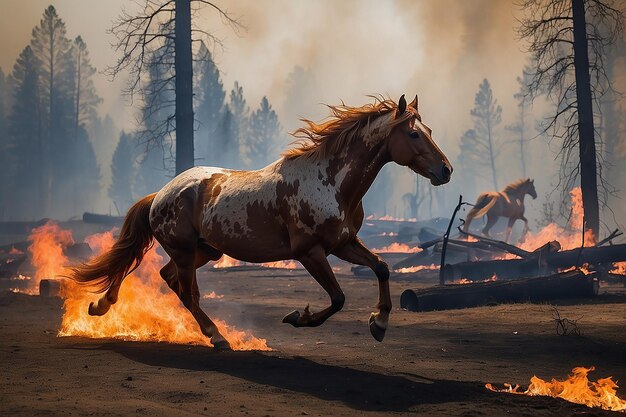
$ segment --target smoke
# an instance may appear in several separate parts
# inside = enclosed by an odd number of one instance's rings
[[[454,165],[459,153],[459,137],[473,124],[469,113],[481,80],[487,78],[503,111],[499,133],[504,141],[511,141],[512,136],[503,128],[516,120],[517,104],[513,97],[519,88],[516,81],[528,59],[515,31],[522,10],[511,1],[475,0],[468,2],[453,0],[398,0],[385,2],[370,0],[320,0],[313,2],[240,0],[236,2],[216,1],[218,5],[240,21],[246,29],[234,31],[208,6],[195,11],[195,25],[221,40],[221,45],[209,44],[227,90],[237,81],[242,85],[246,100],[253,110],[257,108],[263,96],[267,96],[287,132],[301,125],[297,118],[321,119],[328,114],[323,104],[361,105],[369,101],[368,94],[381,94],[396,99],[402,94],[419,96],[422,119],[434,131],[433,136]],[[109,46],[112,39],[105,31],[126,4],[123,0],[106,1],[101,5],[59,0],[56,5],[72,36],[80,33],[88,44],[94,64],[100,69],[115,62],[116,55]],[[28,42],[30,30],[37,22],[46,3],[37,0],[35,4],[15,1],[10,12],[0,17],[0,35],[19,46],[9,53],[6,44],[0,52],[0,65],[7,71],[20,49]],[[555,146],[549,151],[543,138],[530,143],[531,156],[527,170],[535,179],[540,196],[545,196],[556,182],[557,164],[553,162]],[[457,169],[450,184],[435,191],[435,215],[448,215],[459,193],[475,187],[476,192],[489,188],[488,182],[478,178],[470,178]],[[133,117],[128,104],[121,105],[119,95],[121,81],[112,88],[101,75],[96,86],[105,100],[100,111],[111,112],[117,127],[132,130]],[[389,214],[403,216],[402,196],[414,186],[413,174],[406,170],[394,169],[396,179]],[[501,185],[521,177],[515,146],[505,145],[500,156]],[[531,217],[539,217],[542,200],[530,202]],[[542,118],[544,111],[539,104],[532,109],[535,118]],[[465,200],[472,200],[477,196],[464,194]]]

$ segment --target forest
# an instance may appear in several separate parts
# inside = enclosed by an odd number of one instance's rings
[[[183,149],[192,150],[192,165],[221,166],[238,169],[257,169],[278,158],[293,139],[289,134],[301,125],[300,118],[319,119],[327,115],[323,106],[342,99],[323,86],[329,70],[315,62],[292,62],[283,72],[280,95],[271,84],[264,92],[254,85],[254,99],[248,100],[244,83],[232,77],[234,71],[219,64],[229,53],[229,43],[195,21],[209,13],[222,18],[211,22],[235,37],[235,43],[252,42],[255,29],[249,16],[190,2],[195,15],[191,24],[192,89],[187,93],[191,98],[192,132],[181,135],[176,118],[175,20],[173,12],[161,11],[148,29],[158,34],[137,57],[122,49],[124,36],[133,35],[128,14],[120,12],[109,26],[108,42],[117,48],[117,57],[99,69],[92,63],[90,47],[80,33],[75,33],[54,5],[44,8],[27,44],[23,45],[11,68],[0,68],[0,167],[3,180],[0,189],[0,221],[79,218],[84,211],[121,215],[135,200],[162,187],[177,171],[177,136],[194,138]],[[537,225],[568,219],[568,191],[580,183],[580,162],[577,155],[576,104],[573,58],[568,42],[545,43],[549,33],[532,33],[533,6],[537,13],[540,2],[528,1],[526,5],[508,4],[490,8],[491,17],[497,19],[509,11],[518,22],[512,33],[522,58],[516,75],[497,70],[472,74],[473,82],[462,85],[464,110],[455,102],[458,117],[446,114],[443,103],[425,102],[434,115],[438,137],[459,173],[446,190],[429,188],[427,181],[396,167],[386,166],[365,199],[367,215],[418,218],[447,217],[460,193],[470,200],[483,190],[499,190],[517,178],[537,177],[542,185],[539,200],[530,208]],[[623,101],[625,46],[622,24],[610,11],[588,13],[588,28],[599,41],[589,44],[594,127],[597,160],[598,198],[604,228],[622,223],[626,214],[618,197],[624,175],[624,105]],[[104,110],[114,93],[132,117],[113,116]],[[358,93],[361,98],[349,104],[361,105],[369,94],[389,93],[379,80]],[[107,91],[103,101],[102,80],[122,79],[125,85],[117,92]],[[137,12],[137,16],[157,11],[159,2],[148,1]],[[460,6],[457,19],[465,25],[475,11]],[[467,31],[465,38],[483,36],[485,42],[492,42],[493,32],[473,35]],[[463,72],[463,67],[453,70],[445,81]],[[560,2],[555,1],[553,11],[559,13]],[[443,114],[455,121],[442,123]],[[424,5],[422,13],[435,13]],[[417,7],[410,10],[417,15],[421,10]],[[274,95],[278,108],[270,100]]]

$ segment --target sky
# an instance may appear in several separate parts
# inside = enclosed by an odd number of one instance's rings
[[[318,120],[328,114],[323,104],[362,105],[372,100],[367,95],[380,94],[397,100],[402,93],[411,98],[418,93],[423,120],[433,131],[433,137],[453,162],[459,154],[458,141],[463,132],[472,127],[470,113],[479,84],[486,78],[490,81],[494,95],[503,109],[503,127],[514,122],[517,108],[513,96],[519,88],[516,80],[528,58],[515,30],[522,11],[512,1],[496,0],[401,0],[385,1],[363,0],[264,0],[215,1],[220,7],[241,23],[241,28],[234,30],[209,6],[194,12],[194,24],[220,40],[219,44],[208,43],[228,92],[237,80],[243,88],[248,104],[254,110],[264,95],[277,111],[286,132],[299,126],[301,117]],[[139,3],[119,0],[56,0],[53,4],[66,24],[69,37],[82,36],[88,46],[93,64],[100,70],[114,64],[118,54],[112,48],[113,36],[107,32],[124,7],[132,13]],[[8,73],[20,51],[29,42],[31,29],[37,24],[50,1],[32,0],[0,0],[0,67]],[[97,74],[96,88],[104,100],[99,113],[111,115],[119,127],[133,130],[137,104],[119,95],[125,83],[123,75],[113,83],[102,74]],[[537,184],[541,195],[555,182],[556,169],[545,173],[547,164],[555,167],[553,149],[531,160],[531,170],[547,178]],[[519,178],[520,173],[513,148],[504,151],[503,158],[513,158],[502,173],[502,185]],[[461,187],[463,176],[462,172],[453,177],[452,186]],[[398,189],[396,200],[400,200],[409,185]],[[298,79],[292,75],[298,66],[305,76]],[[106,181],[109,174],[105,166],[103,173]]]

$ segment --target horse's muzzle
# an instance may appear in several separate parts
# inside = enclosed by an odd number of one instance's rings
[[[448,163],[444,162],[439,172],[433,171],[434,170],[429,170],[431,184],[436,186],[445,184],[449,182],[452,174],[453,170],[452,166]]]

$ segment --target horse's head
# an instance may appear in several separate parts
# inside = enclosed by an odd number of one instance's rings
[[[537,193],[534,184],[534,180],[529,178],[529,179],[526,180],[527,186],[526,193],[528,194],[535,199],[537,198]]]
[[[415,172],[429,179],[433,185],[441,185],[449,182],[453,169],[447,158],[434,142],[431,135],[432,131],[421,120],[418,110],[418,101],[417,96],[408,106],[403,94],[399,101],[395,119],[405,119],[393,129],[387,141],[388,150],[392,160],[400,165],[408,167]]]

